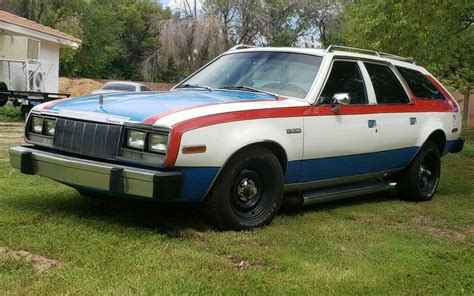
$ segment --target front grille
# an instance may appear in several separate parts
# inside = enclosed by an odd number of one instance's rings
[[[115,160],[117,156],[120,143],[121,126],[97,123],[79,121],[67,119],[58,118],[56,123],[53,144],[53,148],[64,151],[92,157]]]

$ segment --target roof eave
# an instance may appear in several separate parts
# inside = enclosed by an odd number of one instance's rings
[[[0,22],[0,30],[4,30],[23,35],[42,40],[44,40],[59,44],[60,46],[67,47],[74,49],[77,49],[81,44],[81,40],[77,39],[78,40],[72,40],[52,35],[19,26],[7,23]]]

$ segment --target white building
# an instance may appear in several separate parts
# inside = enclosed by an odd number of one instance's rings
[[[76,49],[81,45],[81,40],[62,32],[4,11],[0,10],[0,83],[5,83],[9,90],[30,91],[58,93],[59,69],[59,51],[60,47],[67,47]]]

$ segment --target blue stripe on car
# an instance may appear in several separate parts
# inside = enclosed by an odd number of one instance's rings
[[[285,184],[314,181],[359,175],[380,171],[401,168],[405,167],[419,150],[419,146],[362,154],[343,156],[331,157],[289,162],[285,180]],[[180,199],[184,201],[199,201],[204,198],[220,168],[211,167],[193,168],[178,167],[171,170],[182,172],[185,177],[185,181]]]
[[[301,161],[301,168],[298,182],[304,182],[328,179],[358,175],[387,170],[405,167],[418,151],[419,147],[408,147],[399,149],[389,150],[370,153],[344,156],[331,157],[305,160]]]

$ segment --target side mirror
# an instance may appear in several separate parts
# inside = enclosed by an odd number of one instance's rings
[[[339,111],[342,105],[349,105],[351,99],[349,93],[337,93],[333,95],[333,101],[331,105],[331,111],[335,113]]]

